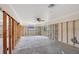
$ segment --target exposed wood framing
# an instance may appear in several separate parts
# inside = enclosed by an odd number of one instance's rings
[[[63,23],[61,23],[61,40],[63,43]]]
[[[12,17],[12,49],[14,49],[14,19]]]
[[[12,20],[10,16],[9,19],[9,54],[11,54],[11,45],[12,47],[11,40],[12,40],[11,37],[12,39],[11,32],[12,34],[11,29],[11,20]]]
[[[68,45],[68,22],[66,22],[66,33],[67,43]]]
[[[3,11],[3,53],[6,54],[7,54],[7,13],[6,15],[5,11]]]

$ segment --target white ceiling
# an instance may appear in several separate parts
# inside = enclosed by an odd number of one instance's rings
[[[49,4],[12,4],[14,5],[10,5],[10,6],[12,9],[16,14],[23,24],[35,24],[39,22],[36,22],[36,18],[38,17],[46,21],[44,18],[44,15],[45,17],[47,12],[48,14],[48,8],[49,10],[48,5]]]
[[[50,10],[50,18],[49,16],[50,20],[49,18],[49,23],[53,23],[57,22],[58,24],[58,22],[69,21],[79,19],[79,4],[57,4],[52,8]]]
[[[5,10],[7,10],[8,13],[13,16],[16,20],[24,25],[31,24],[36,24],[34,25],[39,24],[37,25],[42,24],[43,24],[46,23],[44,24],[51,23],[55,23],[55,21],[69,20],[70,18],[70,20],[73,19],[79,19],[79,15],[78,17],[79,13],[79,4],[55,4],[55,6],[51,8],[48,8],[48,4],[18,4],[4,5],[5,4],[1,5],[0,6],[3,6],[4,11]],[[34,18],[39,17],[43,20],[45,20],[45,22],[43,22],[39,23],[35,21],[36,19]],[[13,14],[14,12],[14,16]]]

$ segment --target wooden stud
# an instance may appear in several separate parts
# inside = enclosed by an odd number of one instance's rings
[[[17,24],[14,20],[15,25],[14,28],[15,26],[14,30],[15,28],[14,32],[14,36],[15,40],[14,41],[16,46],[17,36]]]
[[[3,52],[4,54],[7,54],[7,50],[8,48],[7,48],[7,15],[9,17],[9,31],[8,32],[9,32],[9,52],[11,54],[11,50],[14,49],[14,43],[16,43],[14,42],[15,41],[15,39],[18,39],[18,37],[20,37],[21,36],[21,33],[18,32],[21,32],[21,26],[20,25],[17,25],[17,24],[20,24],[16,20],[14,20],[14,18],[9,15],[8,13],[6,13],[5,11],[3,11]],[[15,21],[16,25],[14,24]],[[16,33],[13,33],[16,32]],[[15,38],[16,35],[16,38]],[[15,28],[15,27],[17,27]],[[18,31],[18,30],[20,30]],[[15,29],[15,30],[14,29]],[[19,33],[19,34],[18,33]],[[17,34],[18,34],[18,35]],[[12,40],[11,40],[12,39]]]
[[[14,19],[12,19],[12,49],[14,49]]]
[[[9,54],[11,54],[11,20],[12,20],[10,16],[9,18]]]
[[[61,40],[63,43],[63,23],[61,23]]]
[[[66,22],[66,31],[67,41],[67,45],[68,43],[68,22]]]
[[[57,36],[56,37],[58,41],[58,22],[56,25],[56,31],[57,29],[56,34]]]
[[[7,54],[7,15],[3,10],[3,53],[6,54]]]
[[[73,39],[75,39],[75,21],[73,21]],[[75,45],[75,43],[72,44]]]
[[[15,40],[14,41],[16,46],[16,22],[14,20],[14,25],[15,23],[14,28],[14,38]]]
[[[54,39],[54,34],[55,36],[54,31],[54,23],[53,26],[53,41]]]
[[[75,36],[75,21],[73,21],[73,39]]]

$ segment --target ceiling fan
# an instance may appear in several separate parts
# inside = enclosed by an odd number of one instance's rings
[[[45,21],[46,20],[41,20],[41,18],[36,18],[36,21],[41,22]],[[49,8],[53,7],[55,4],[49,4],[48,7]]]
[[[41,18],[37,18],[35,19],[39,22],[41,22],[45,20],[41,20]]]

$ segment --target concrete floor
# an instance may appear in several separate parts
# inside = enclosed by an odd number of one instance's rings
[[[13,50],[13,54],[79,54],[79,49],[68,45],[54,40],[50,40],[46,37],[40,36],[33,36],[35,37],[31,36],[33,37],[26,37],[22,38],[16,46],[14,52]]]

